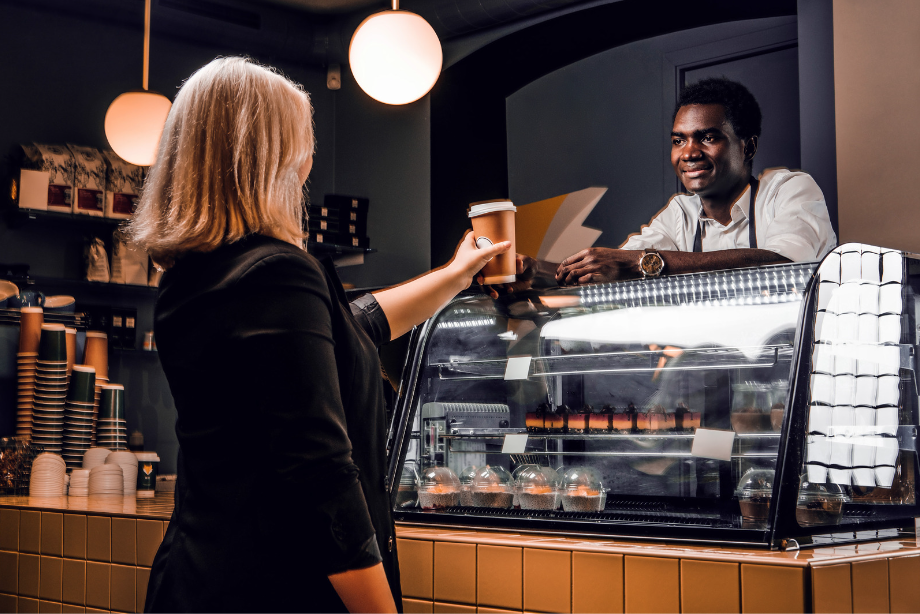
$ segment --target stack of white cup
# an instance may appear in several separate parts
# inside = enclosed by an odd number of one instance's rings
[[[138,469],[138,460],[133,452],[123,451],[115,451],[105,457],[105,464],[116,464],[120,466],[123,472],[124,486],[124,495],[134,495],[136,492],[136,485]]]
[[[71,480],[69,488],[69,496],[88,496],[89,492],[89,478],[90,470],[86,469],[74,469],[71,474]]]
[[[90,470],[97,466],[104,464],[107,457],[111,452],[108,448],[93,447],[89,449],[84,453],[82,467],[83,469]]]
[[[121,496],[124,492],[124,476],[121,467],[117,464],[105,464],[94,467],[90,470],[89,483],[89,496],[106,495],[116,495]]]
[[[62,457],[52,453],[42,453],[35,458],[32,464],[29,487],[29,495],[34,496],[53,496],[58,497],[62,496],[65,486],[66,466]]]

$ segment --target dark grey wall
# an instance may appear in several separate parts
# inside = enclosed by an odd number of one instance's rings
[[[721,24],[673,33],[624,45],[571,64],[529,84],[506,99],[509,191],[513,202],[525,204],[592,186],[605,186],[609,188],[585,224],[605,231],[595,244],[615,248],[663,207],[678,186],[669,162],[669,134],[676,91],[676,76],[678,68],[796,38],[795,17],[778,17]],[[792,74],[775,86],[786,89],[784,99],[792,99],[794,140],[798,139],[797,86],[793,48],[774,57],[788,66],[790,53]],[[784,144],[782,149],[791,151],[784,165],[795,167],[799,164],[798,142]],[[730,73],[733,66],[723,64],[712,70]],[[769,142],[770,134],[765,130],[761,140]],[[703,70],[691,72],[690,82]]]

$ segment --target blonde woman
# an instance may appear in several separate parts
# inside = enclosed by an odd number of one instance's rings
[[[393,522],[385,485],[385,416],[377,346],[410,330],[466,286],[489,258],[508,249],[508,243],[478,251],[468,233],[449,265],[402,285],[348,304],[335,276],[304,250],[302,187],[311,169],[314,144],[310,98],[299,86],[270,70],[238,57],[215,60],[191,76],[180,90],[165,125],[158,154],[130,230],[135,240],[165,269],[154,315],[160,359],[177,408],[176,430],[180,446],[175,510],[151,570],[146,611],[347,611],[392,612],[401,604]]]

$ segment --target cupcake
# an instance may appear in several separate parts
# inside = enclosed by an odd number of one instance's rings
[[[527,467],[518,477],[518,493],[521,509],[532,510],[554,510],[559,506],[558,485],[558,475],[550,468],[531,465]]]
[[[566,471],[562,481],[561,492],[563,509],[567,512],[601,512],[603,485],[597,475],[592,469],[584,467],[576,467]]]
[[[486,465],[478,470],[472,484],[471,493],[473,506],[491,508],[511,508],[513,504],[513,496],[512,477],[503,467]]]
[[[418,494],[420,506],[426,510],[442,509],[457,506],[460,499],[460,482],[456,474],[449,467],[435,466],[425,470],[419,478],[418,487]]]

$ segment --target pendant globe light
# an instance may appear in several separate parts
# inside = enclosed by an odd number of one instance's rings
[[[420,16],[411,12],[399,10],[398,0],[393,0],[392,9],[380,12],[368,17],[359,25],[352,38],[349,50],[349,63],[356,82],[371,97],[386,104],[399,105],[410,103],[422,97],[433,87],[441,71],[443,56],[440,42],[433,28]]]
[[[140,166],[149,166],[155,161],[157,147],[171,104],[170,100],[161,94],[148,90],[151,0],[146,0],[143,59],[143,89],[126,92],[118,96],[111,104],[106,113],[104,125],[106,136],[111,147],[125,161]]]

